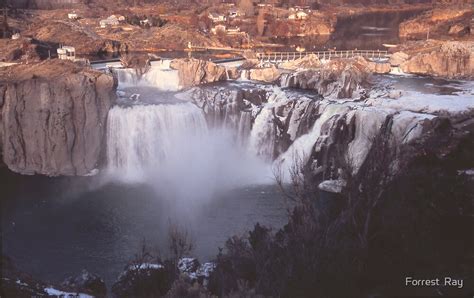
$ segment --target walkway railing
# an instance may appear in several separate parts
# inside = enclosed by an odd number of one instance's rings
[[[303,52],[279,52],[261,53],[257,53],[257,57],[260,61],[264,62],[268,62],[275,63],[289,61],[299,59],[312,54],[317,56],[320,59],[337,59],[346,58],[363,57],[369,59],[380,59],[389,58],[390,54],[386,51],[374,50],[347,50],[345,51],[325,51]]]

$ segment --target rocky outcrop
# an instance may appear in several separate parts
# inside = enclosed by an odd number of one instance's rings
[[[281,86],[286,87],[308,89],[313,89],[318,91],[318,93],[324,97],[341,98],[354,98],[362,96],[365,92],[364,87],[368,86],[368,81],[371,71],[369,64],[364,58],[358,58],[343,60],[334,60],[327,63],[317,70],[305,70],[290,74],[282,75]]]
[[[161,297],[165,295],[171,287],[171,285],[174,279],[174,272],[166,269],[162,264],[154,263],[138,263],[130,266],[120,275],[116,283],[112,287],[113,296],[118,298],[125,297]]]
[[[317,56],[313,54],[310,54],[306,56],[295,60],[282,63],[279,66],[279,68],[284,69],[290,70],[305,69],[311,69],[318,68],[321,66],[321,62]]]
[[[40,174],[52,176],[65,175],[87,175],[99,166],[104,145],[106,120],[108,111],[115,99],[116,80],[111,76],[89,69],[80,68],[71,62],[53,60],[33,65],[17,65],[2,70],[0,83],[1,129],[1,140],[3,161],[12,171],[23,174]]]
[[[276,81],[277,81],[280,76],[280,72],[273,64],[271,67],[251,69],[249,78],[252,80],[264,82],[268,83],[272,83]]]
[[[14,265],[12,260],[9,257],[2,255],[0,260],[1,276],[1,282],[0,293],[5,297],[92,297],[105,297],[105,285],[102,281],[98,290],[94,286],[93,288],[87,287],[86,291],[84,292],[76,287],[68,287],[71,285],[56,286],[34,278],[29,274],[21,271]],[[83,285],[92,285],[87,282],[93,280],[97,281],[101,281],[99,277],[83,272],[82,276],[72,280],[79,282],[80,279]]]
[[[202,84],[215,82],[225,80],[227,76],[225,67],[221,66],[209,61],[201,60],[192,58],[190,59],[176,59],[171,62],[170,67],[178,71],[180,86],[185,88]]]
[[[461,78],[472,77],[474,74],[474,65],[472,62],[472,50],[469,45],[461,42],[445,42],[431,52],[425,53],[415,54],[407,60],[401,64],[401,69],[406,73],[439,76],[451,78]]]
[[[389,61],[391,66],[396,67],[400,66],[403,63],[409,58],[409,55],[403,52],[396,52],[392,54]]]
[[[178,96],[182,100],[190,100],[203,110],[208,124],[212,127],[225,127],[235,132],[238,143],[250,147],[251,150],[265,159],[272,160],[277,156],[286,151],[290,145],[295,139],[308,131],[316,119],[317,110],[315,106],[315,102],[312,98],[276,91],[271,85],[256,85],[243,87],[234,86],[225,88],[213,86],[194,88]]]
[[[106,297],[107,289],[104,280],[95,274],[90,273],[86,270],[83,270],[80,274],[74,277],[69,277],[63,282],[61,286],[71,292],[81,293],[85,293],[93,296],[99,298]]]
[[[392,64],[388,63],[369,62],[368,63],[368,67],[371,72],[377,74],[386,74],[390,73],[391,69],[391,65]]]
[[[401,23],[399,27],[399,36],[403,38],[415,39],[418,38],[426,38],[428,34],[432,37],[450,35],[451,28],[455,28],[460,27],[464,28],[469,28],[469,22],[473,15],[472,9],[458,9],[440,8],[425,13],[413,19]],[[456,30],[456,32],[451,32],[451,33],[462,33],[462,30]],[[465,33],[469,32],[465,29]]]

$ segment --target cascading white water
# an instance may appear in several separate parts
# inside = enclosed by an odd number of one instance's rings
[[[267,183],[271,180],[271,166],[244,150],[235,137],[235,131],[231,131],[224,128],[218,129],[208,129],[203,111],[191,103],[179,103],[177,104],[139,105],[128,107],[115,106],[109,113],[108,122],[107,149],[108,169],[109,177],[123,182],[134,183],[145,183],[157,188],[160,193],[179,201],[185,205],[188,200],[209,199],[215,191],[221,190],[243,185]],[[246,120],[242,120],[242,132],[246,129]]]
[[[120,178],[130,181],[143,181],[146,177],[148,170],[161,167],[165,161],[172,157],[177,145],[182,145],[185,136],[202,137],[207,134],[207,126],[203,114],[197,107],[190,103],[163,105],[140,105],[129,107],[122,107],[116,106],[109,112],[108,123],[107,148],[108,167],[111,172],[120,174]]]
[[[241,144],[244,148],[248,143],[248,139],[250,135],[252,123],[251,122],[251,112],[249,111],[240,111],[240,116],[238,128],[238,138],[239,144]]]
[[[174,70],[169,67],[169,61],[164,61],[157,63],[153,63],[150,69],[145,73],[140,76],[135,69],[127,68],[129,69],[118,69],[114,70],[117,74],[120,89],[129,87],[146,86],[152,86],[161,90],[166,91],[176,91],[180,89],[178,71]]]
[[[329,119],[337,114],[346,112],[350,109],[346,106],[340,105],[327,105],[324,107],[320,107],[323,109],[320,117],[315,122],[310,132],[297,138],[292,144],[286,152],[281,155],[274,161],[274,166],[285,176],[281,178],[290,179],[290,174],[294,167],[304,165],[309,159],[315,144],[322,141],[327,135],[322,134],[322,127]]]
[[[273,109],[269,108],[263,108],[256,118],[253,127],[251,131],[249,143],[249,148],[251,152],[267,160],[272,160],[274,152],[274,146],[276,133],[276,129],[274,121],[273,113]]]

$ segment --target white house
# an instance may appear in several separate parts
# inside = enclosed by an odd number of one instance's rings
[[[225,22],[226,20],[226,16],[224,15],[222,15],[214,13],[209,13],[208,17],[214,22]]]
[[[307,18],[308,16],[308,14],[303,11],[298,11],[295,13],[293,13],[288,16],[288,19],[293,20],[303,20]]]
[[[70,12],[72,13],[68,13],[68,19],[73,20],[77,20],[78,18],[78,14],[74,12]]]
[[[57,49],[58,58],[62,60],[70,60],[74,61],[75,59],[75,48],[70,46],[63,46]]]

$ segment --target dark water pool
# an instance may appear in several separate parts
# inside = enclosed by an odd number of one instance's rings
[[[204,261],[212,259],[230,236],[237,234],[242,236],[258,222],[277,229],[287,222],[286,205],[276,186],[248,186],[216,194],[205,203],[193,206],[191,210],[176,210],[173,203],[162,199],[154,190],[145,185],[126,185],[114,184],[98,185],[97,181],[98,177],[78,178],[64,178],[28,177],[11,174],[4,170],[1,175],[5,184],[2,199],[2,247],[3,253],[13,258],[17,266],[22,270],[30,273],[37,278],[53,282],[60,282],[66,277],[78,273],[84,268],[103,277],[110,286],[130,259],[137,253],[144,239],[153,252],[159,251],[161,255],[166,257],[169,222],[176,223],[186,228],[194,240],[195,248],[193,255]]]

